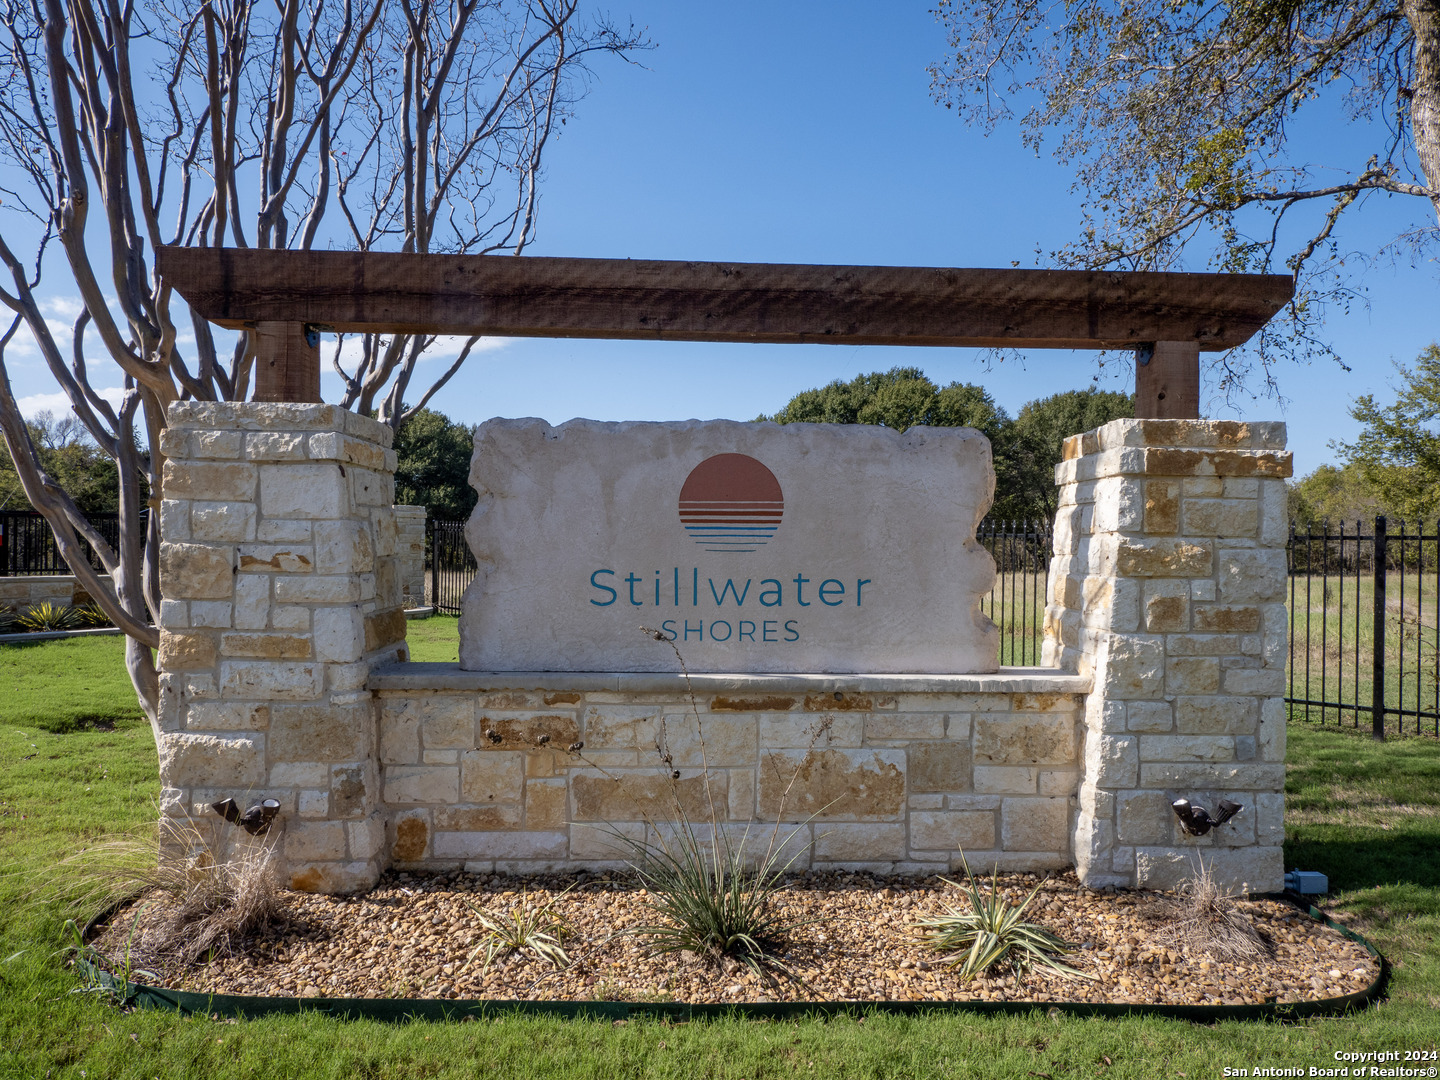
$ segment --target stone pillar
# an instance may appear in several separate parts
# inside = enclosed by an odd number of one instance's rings
[[[427,509],[423,506],[394,505],[394,511],[398,536],[398,554],[403,605],[405,610],[426,607],[424,563]]]
[[[1118,420],[1067,440],[1056,476],[1060,488],[1042,662],[1094,678],[1082,726],[1085,747],[1073,846],[1079,875],[1086,884],[1171,888],[1194,872],[1198,854],[1231,887],[1278,891],[1282,884],[1286,607],[1286,494],[1283,479],[1292,473],[1283,424],[1161,420]],[[1213,812],[1222,797],[1245,806],[1231,822],[1198,839],[1184,833],[1169,803],[1181,796]]]
[[[406,658],[393,498],[394,455],[388,426],[326,405],[182,402],[172,405],[163,439],[165,498],[161,505],[161,686],[163,814],[191,820],[218,841],[229,828],[208,806],[227,795],[243,807],[265,797],[282,804],[273,831],[283,882],[303,891],[347,892],[370,887],[383,869],[385,830],[376,765],[373,708],[365,682],[373,665]]]

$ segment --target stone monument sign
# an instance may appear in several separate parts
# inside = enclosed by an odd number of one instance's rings
[[[534,418],[491,420],[477,429],[471,479],[480,499],[466,532],[480,569],[465,598],[461,626],[460,667],[477,671],[626,672],[664,670],[674,662],[637,628],[651,626],[675,641],[693,672],[842,673],[976,673],[997,671],[997,631],[977,606],[994,582],[993,561],[975,539],[976,526],[992,502],[994,481],[989,442],[973,428],[914,428],[904,433],[879,426],[688,421],[669,423],[571,421],[556,427]]]

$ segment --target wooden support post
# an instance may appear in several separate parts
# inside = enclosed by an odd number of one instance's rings
[[[1159,341],[1152,346],[1139,349],[1136,354],[1136,388],[1135,417],[1145,419],[1199,419],[1199,346],[1197,341]]]
[[[320,403],[320,362],[317,332],[300,323],[268,321],[259,321],[252,330],[256,337],[255,386],[253,400],[263,402]]]

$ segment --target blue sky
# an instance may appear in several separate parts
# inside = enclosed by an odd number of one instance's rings
[[[602,63],[577,116],[550,147],[534,255],[971,266],[1035,265],[1035,254],[1071,239],[1080,221],[1067,170],[1024,149],[1014,125],[986,137],[931,101],[926,65],[943,56],[946,36],[923,3],[734,0],[722,5],[635,0],[610,10],[647,28],[658,47],[633,66]],[[1050,351],[987,367],[975,350],[526,340],[497,342],[472,360],[432,404],[454,418],[472,423],[496,415],[610,419],[749,418],[778,408],[799,390],[897,364],[919,365],[936,381],[980,382],[1012,413],[1033,397],[1090,385],[1097,369],[1093,354]],[[1373,267],[1362,277],[1372,302],[1332,316],[1325,331],[1350,367],[1285,365],[1278,375],[1286,406],[1265,398],[1227,403],[1202,387],[1202,414],[1215,417],[1288,420],[1298,476],[1333,458],[1326,442],[1354,434],[1346,406],[1360,393],[1392,398],[1393,361],[1407,362],[1437,337],[1436,268],[1433,259],[1419,266]],[[1415,199],[1367,206],[1340,237],[1346,246],[1365,251],[1424,218]],[[1364,166],[1365,136],[1330,118],[1301,129],[1302,140],[1349,165]],[[13,366],[16,393],[37,404],[55,389],[37,367]],[[1129,390],[1132,374],[1123,362],[1108,365],[1097,386]],[[425,362],[415,381],[444,368],[439,359]]]

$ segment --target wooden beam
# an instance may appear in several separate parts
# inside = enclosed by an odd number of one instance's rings
[[[274,321],[257,321],[254,326],[256,354],[255,365],[255,391],[252,400],[266,402],[320,403],[320,361],[317,334],[299,323]]]
[[[1199,347],[1194,341],[1158,341],[1150,348],[1136,350],[1136,391],[1135,418],[1158,419],[1199,419]]]
[[[235,330],[269,322],[318,325],[334,331],[748,342],[1047,348],[1132,348],[1150,341],[1192,342],[1202,350],[1224,350],[1245,342],[1289,299],[1293,285],[1289,276],[761,264],[162,247],[156,256],[160,274],[202,317]]]

